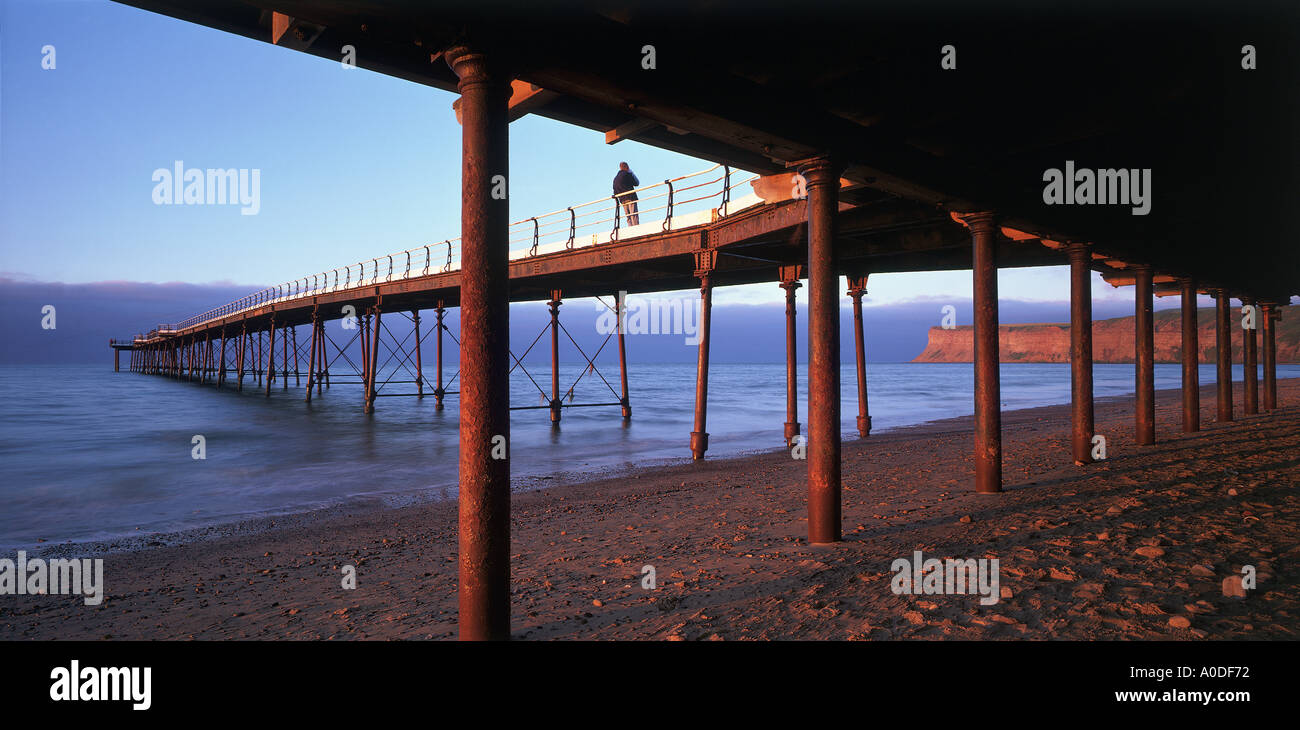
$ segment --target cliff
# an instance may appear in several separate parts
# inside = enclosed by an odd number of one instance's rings
[[[1002,362],[1069,362],[1070,330],[1068,323],[1003,325],[999,327],[1000,358]],[[1101,363],[1130,363],[1134,361],[1134,318],[1130,316],[1093,322],[1094,361]],[[951,329],[931,327],[927,346],[912,362],[973,362],[973,331],[969,325]],[[1179,362],[1181,357],[1181,323],[1179,310],[1175,308],[1154,313],[1156,362]],[[1282,307],[1282,321],[1276,322],[1277,362],[1282,363],[1300,362],[1300,307]],[[1214,310],[1210,308],[1198,309],[1200,363],[1215,362]],[[1233,361],[1240,364],[1243,344],[1243,331],[1240,326],[1240,310],[1233,308],[1232,316]],[[1262,343],[1262,333],[1258,333],[1258,340]]]

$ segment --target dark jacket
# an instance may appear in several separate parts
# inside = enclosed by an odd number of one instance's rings
[[[635,175],[629,170],[620,170],[616,175],[613,181],[613,193],[616,195],[626,193],[639,185],[639,181]],[[636,193],[632,193],[620,197],[620,201],[635,200],[637,199]]]

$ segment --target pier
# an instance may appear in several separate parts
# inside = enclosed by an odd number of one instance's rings
[[[1135,290],[1137,360],[1133,425],[1137,446],[1157,444],[1151,315],[1155,295],[1180,295],[1184,314],[1184,431],[1199,430],[1194,297],[1210,293],[1218,303],[1218,420],[1233,420],[1230,327],[1247,325],[1244,412],[1277,408],[1273,333],[1278,309],[1300,288],[1293,222],[1280,223],[1265,183],[1278,173],[1254,140],[1268,135],[1233,118],[1203,113],[1204,100],[1253,111],[1252,122],[1291,136],[1296,120],[1289,107],[1274,109],[1276,74],[1256,84],[1233,83],[1225,70],[1237,61],[1212,47],[1147,48],[1138,23],[1123,61],[1143,70],[1119,76],[1121,61],[1101,59],[1089,75],[1061,82],[1054,60],[1097,38],[1076,33],[1017,35],[1013,23],[995,30],[1017,42],[988,49],[968,42],[969,72],[943,77],[935,39],[912,18],[881,18],[874,26],[813,19],[796,28],[724,23],[704,12],[671,30],[635,13],[573,11],[539,34],[521,18],[489,18],[467,5],[358,12],[344,3],[294,4],[292,13],[258,3],[134,0],[128,4],[334,60],[343,45],[355,47],[359,66],[460,94],[454,108],[463,129],[461,236],[386,253],[359,249],[357,262],[314,273],[110,345],[129,354],[129,370],[224,388],[258,387],[268,398],[291,377],[306,384],[305,400],[331,384],[360,383],[359,413],[374,410],[388,383],[377,377],[387,359],[411,364],[415,397],[460,399],[460,637],[470,640],[510,636],[509,409],[508,378],[521,359],[509,349],[510,302],[548,301],[552,372],[544,409],[555,423],[568,406],[604,406],[633,418],[622,329],[615,332],[621,369],[616,400],[592,404],[564,403],[557,374],[563,300],[699,288],[701,320],[694,428],[682,437],[697,461],[707,455],[710,309],[714,288],[767,282],[786,291],[788,380],[784,421],[787,440],[806,430],[808,540],[817,545],[841,540],[840,310],[853,306],[860,437],[870,434],[861,301],[872,273],[971,270],[975,337],[974,491],[995,496],[1004,488],[998,346],[999,269],[1068,264],[1071,270],[1072,458],[1086,468],[1093,436],[1091,274]],[[509,123],[527,113],[602,130],[608,143],[632,139],[710,160],[715,167],[640,187],[640,223],[629,227],[612,196],[522,218],[508,203]],[[1043,204],[1043,171],[1100,153],[1155,172],[1144,191],[1147,214]],[[808,289],[808,424],[797,423],[794,290]],[[364,357],[352,363],[323,324],[353,319]],[[1008,108],[1032,89],[1061,104],[1051,112]],[[409,319],[416,334],[409,345],[385,335],[391,318]],[[444,378],[444,336],[459,343],[459,371]],[[1186,158],[1206,138],[1224,147],[1211,163]],[[1215,164],[1214,178],[1260,183],[1228,189],[1203,182],[1202,164]],[[719,39],[745,40],[715,75]],[[910,85],[882,80],[913,62],[930,70],[907,72]],[[1188,90],[1188,67],[1220,82]],[[793,32],[802,33],[797,64],[784,52]],[[450,308],[460,309],[459,334],[442,323]],[[647,39],[654,39],[655,69],[642,64]],[[1069,113],[1074,98],[1090,99],[1086,112]],[[431,337],[435,365],[423,359]]]

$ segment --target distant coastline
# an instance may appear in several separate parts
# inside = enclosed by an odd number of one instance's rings
[[[1068,323],[1000,325],[999,330],[999,349],[1001,362],[1050,363],[1069,362],[1070,328]],[[1127,317],[1093,321],[1094,363],[1134,363],[1134,317]],[[971,326],[960,326],[949,329],[931,327],[926,347],[912,362],[956,363],[973,361],[973,339]],[[1181,357],[1181,334],[1180,313],[1176,308],[1155,313],[1155,361],[1162,363],[1179,362]],[[1282,307],[1282,320],[1276,323],[1277,363],[1300,363],[1300,312],[1293,307]],[[1198,311],[1200,363],[1215,362],[1214,309],[1204,307]],[[1233,309],[1233,361],[1240,364],[1243,345],[1243,331],[1240,326],[1239,310]]]

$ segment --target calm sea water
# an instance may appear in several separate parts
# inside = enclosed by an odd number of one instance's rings
[[[378,496],[389,503],[454,497],[457,477],[457,396],[448,396],[446,411],[435,412],[433,398],[383,397],[373,415],[362,414],[360,385],[336,385],[309,405],[303,402],[303,388],[274,389],[269,400],[254,388],[239,392],[93,366],[0,366],[0,547],[32,546],[39,538],[51,542],[92,540],[223,523],[247,517],[298,512]],[[522,489],[603,470],[687,460],[692,427],[694,364],[630,364],[629,371],[633,420],[625,425],[616,406],[565,409],[561,429],[551,429],[546,410],[515,411],[512,420],[512,469]],[[784,364],[713,364],[709,392],[710,456],[765,450],[782,445],[785,399]],[[967,364],[870,364],[867,372],[875,431],[972,413],[972,367]],[[1003,409],[1068,403],[1070,370],[1063,364],[1003,364],[1002,371]],[[1097,365],[1094,373],[1097,397],[1133,392],[1132,365]],[[855,434],[856,393],[852,366],[843,368],[844,432]],[[616,400],[600,379],[586,378],[575,392],[575,403]],[[539,393],[527,377],[512,375],[512,403],[538,405]],[[1156,388],[1178,387],[1178,365],[1156,365]],[[206,438],[206,460],[191,458],[193,435]],[[562,366],[561,381],[565,388],[582,372],[579,364]],[[1279,366],[1279,376],[1300,376],[1300,365]],[[1201,383],[1214,382],[1213,366],[1201,366]]]

